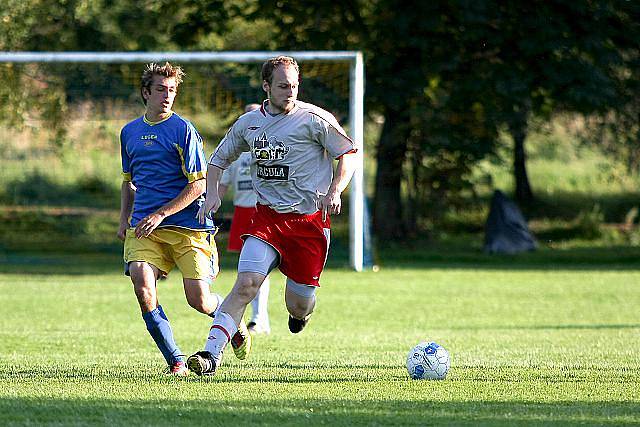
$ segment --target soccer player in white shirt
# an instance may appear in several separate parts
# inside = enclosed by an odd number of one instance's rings
[[[281,56],[267,60],[262,67],[262,86],[267,96],[260,109],[243,114],[229,130],[210,158],[207,175],[207,193],[205,203],[197,214],[201,223],[221,206],[218,185],[223,171],[244,151],[251,152],[251,177],[257,196],[257,210],[246,233],[238,265],[238,275],[233,289],[225,299],[213,323],[204,349],[188,358],[187,364],[197,375],[212,375],[220,365],[224,349],[236,332],[248,303],[254,298],[265,278],[277,266],[287,278],[285,300],[289,315],[289,328],[292,333],[298,333],[304,328],[315,305],[315,294],[328,252],[330,236],[330,214],[339,214],[341,210],[341,195],[353,175],[355,145],[332,115],[319,107],[297,100],[299,80],[299,66],[292,57]],[[333,159],[339,160],[334,174]]]

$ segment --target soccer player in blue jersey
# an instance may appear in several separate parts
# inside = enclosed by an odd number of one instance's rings
[[[175,342],[170,324],[163,308],[158,302],[157,281],[175,266],[181,270],[185,295],[189,305],[198,311],[213,317],[222,301],[220,295],[210,293],[210,285],[217,272],[217,251],[214,239],[215,228],[211,219],[201,223],[195,217],[204,200],[207,164],[201,137],[192,124],[171,110],[184,73],[182,69],[167,62],[163,65],[151,63],[146,66],[141,79],[141,96],[146,108],[144,115],[124,126],[120,135],[123,179],[121,190],[120,224],[117,236],[124,242],[125,273],[130,276],[146,327],[166,361],[169,373],[180,376],[188,374],[184,355]],[[244,327],[232,338],[232,346],[237,357],[244,360],[250,349],[250,336]]]

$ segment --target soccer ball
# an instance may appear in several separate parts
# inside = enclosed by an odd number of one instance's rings
[[[422,342],[414,347],[408,354],[406,364],[408,372],[412,379],[418,379],[441,380],[445,378],[450,366],[450,359],[448,351],[443,347],[434,342]]]

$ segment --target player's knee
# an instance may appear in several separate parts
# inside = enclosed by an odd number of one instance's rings
[[[207,314],[214,310],[210,310],[209,304],[200,296],[196,297],[191,296],[187,296],[187,301],[190,306],[191,307],[201,313]]]
[[[153,296],[153,291],[148,285],[147,287],[144,283],[140,283],[136,284],[134,281],[133,286],[133,291],[136,295],[139,301],[145,301],[149,299]]]
[[[239,279],[235,287],[234,292],[243,302],[250,302],[256,295],[260,287],[261,283],[260,281],[250,277],[244,277],[246,278]]]
[[[155,283],[151,283],[147,280],[145,280],[145,276],[141,274],[139,275],[131,274],[131,278],[135,294],[138,296],[141,296],[149,294],[153,294],[155,290]]]
[[[258,291],[259,287],[252,284],[246,284],[237,288],[236,294],[241,298],[243,302],[249,302],[254,299]]]
[[[294,317],[301,319],[305,317],[310,314],[314,307],[315,298],[289,298],[286,302],[288,312]]]
[[[295,318],[299,319],[303,319],[304,318],[309,314],[310,314],[312,310],[311,310],[310,306],[297,305],[293,305],[287,307],[289,314]]]
[[[219,304],[219,296],[210,292],[210,285],[207,281],[198,279],[183,279],[186,300],[190,307],[201,313],[208,315],[216,310]]]
[[[305,317],[312,312],[315,305],[315,297],[316,287],[298,283],[289,278],[287,280],[285,297],[287,309],[292,316],[300,319]]]
[[[149,286],[143,281],[137,283],[134,281],[133,286],[135,295],[138,302],[143,312],[147,312],[154,309],[156,305],[155,289]]]

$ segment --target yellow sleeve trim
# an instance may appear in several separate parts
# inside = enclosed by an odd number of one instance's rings
[[[132,178],[131,173],[122,172],[123,181],[130,182],[132,181]]]
[[[174,143],[179,155],[181,163],[181,166],[183,173],[187,178],[189,183],[191,183],[197,180],[206,178],[206,171],[201,171],[190,173],[187,172],[185,163],[184,158],[183,149],[179,145]]]
[[[183,150],[177,143],[173,143],[176,148],[181,162],[181,166],[183,173],[189,180],[190,183],[192,179],[189,179],[189,175],[187,172],[184,157]]]
[[[206,171],[199,171],[201,172],[190,173],[192,174],[187,174],[187,176],[189,183],[202,179],[206,178]]]

